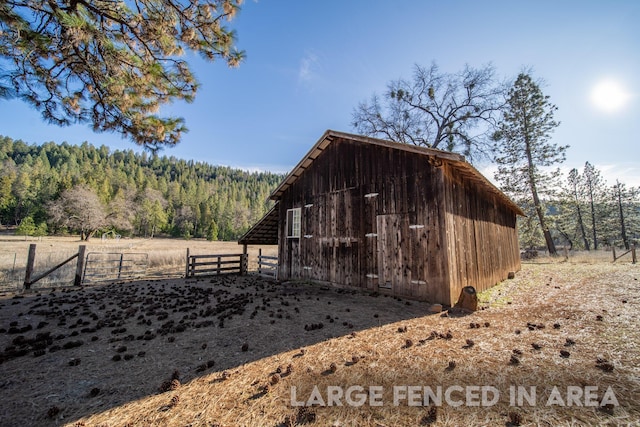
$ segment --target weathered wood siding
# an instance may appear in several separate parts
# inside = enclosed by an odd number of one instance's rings
[[[521,267],[515,214],[501,203],[495,195],[481,189],[472,181],[466,178],[449,164],[443,166],[445,180],[447,252],[450,266],[450,303],[454,305],[464,286],[474,286],[478,291],[482,291],[507,278],[508,271],[518,272]]]
[[[363,288],[417,299],[440,302],[449,299],[448,279],[448,255],[446,251],[444,181],[442,170],[430,164],[427,157],[396,149],[346,140],[336,140],[326,148],[287,190],[280,199],[280,267],[279,278],[284,279],[310,279]],[[300,239],[287,239],[286,234],[286,209],[302,207],[301,234]]]

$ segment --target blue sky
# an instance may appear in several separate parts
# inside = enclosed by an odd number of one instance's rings
[[[351,121],[352,109],[375,92],[382,93],[391,79],[410,78],[415,63],[427,66],[434,60],[443,72],[458,72],[466,64],[477,67],[491,62],[500,77],[513,78],[525,67],[532,67],[534,77],[544,80],[543,90],[558,107],[556,118],[562,123],[553,136],[553,142],[570,145],[564,168],[581,167],[586,160],[600,168],[611,185],[618,178],[630,185],[640,184],[640,0],[607,0],[429,1],[325,0],[246,0],[238,17],[229,25],[238,31],[238,47],[246,51],[248,59],[237,69],[229,69],[221,62],[207,63],[191,57],[194,70],[202,86],[193,104],[174,104],[161,112],[185,117],[189,131],[177,147],[164,150],[162,154],[253,170],[290,171],[327,128],[352,133]],[[31,143],[50,141],[79,144],[84,141],[117,149],[138,149],[134,144],[113,134],[94,134],[86,125],[60,128],[42,123],[39,113],[18,101],[1,100],[0,105],[0,134]],[[612,113],[599,108],[590,101],[591,90],[603,80],[616,81],[628,98],[624,107]],[[491,176],[488,165],[477,165]]]

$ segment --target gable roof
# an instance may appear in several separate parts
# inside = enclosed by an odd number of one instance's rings
[[[336,139],[343,139],[391,148],[426,156],[448,162],[466,178],[474,182],[482,188],[493,194],[518,215],[526,216],[519,206],[485,177],[474,167],[466,161],[463,155],[429,148],[358,135],[331,130],[327,130],[310,150],[270,195],[271,200],[279,200],[282,195],[302,174],[325,149]]]
[[[475,167],[468,163],[462,155],[430,148],[412,145],[331,130],[327,130],[309,151],[271,194],[270,199],[275,200],[276,204],[264,217],[239,239],[238,244],[278,245],[278,202],[282,195],[304,172],[334,140],[342,139],[391,148],[426,156],[448,162],[454,168],[467,179],[474,182],[479,186],[494,195],[515,213],[521,216],[526,216],[519,206],[478,171]]]

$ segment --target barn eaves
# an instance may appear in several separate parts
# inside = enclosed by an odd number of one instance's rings
[[[435,164],[440,164],[447,161],[464,176],[489,192],[495,195],[519,216],[526,216],[519,206],[515,203],[470,164],[466,161],[464,156],[454,153],[423,147],[364,136],[335,131],[327,130],[317,142],[272,193],[270,199],[279,200],[281,196],[302,174],[325,149],[336,139],[344,139],[363,143],[387,147],[426,156]]]
[[[277,233],[278,229],[278,202],[266,213],[260,221],[253,226],[239,239],[238,243],[244,245],[278,245],[278,237]]]

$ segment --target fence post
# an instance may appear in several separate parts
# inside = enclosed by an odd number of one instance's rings
[[[616,255],[615,246],[612,246],[613,257],[613,261],[615,262],[617,258],[616,259]]]
[[[190,250],[188,247],[186,250],[186,261],[185,274],[185,278],[188,278],[189,276],[189,270],[190,254]]]
[[[216,273],[219,275],[220,274],[221,262],[221,258],[219,255],[217,258],[217,269]]]
[[[29,248],[28,257],[25,275],[24,284],[24,289],[30,289],[31,283],[31,277],[33,270],[35,260],[36,248],[36,244],[30,244]]]
[[[118,271],[118,274],[117,279],[120,279],[121,275],[123,260],[123,253],[121,253],[120,256]]]
[[[258,261],[258,274],[261,275],[262,273],[262,248],[259,248]]]
[[[247,274],[248,272],[248,254],[244,253],[240,255],[240,275],[242,276]]]
[[[634,244],[631,249],[632,253],[632,263],[635,264],[637,263],[636,250],[636,245]]]
[[[79,245],[78,257],[75,276],[74,281],[74,286],[81,286],[82,284],[83,273],[84,271],[85,259],[86,245]]]

